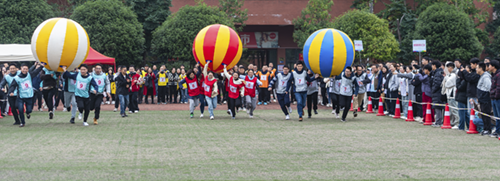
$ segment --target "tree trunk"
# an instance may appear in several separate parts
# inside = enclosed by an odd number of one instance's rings
[[[373,6],[374,8],[374,0],[370,0],[369,5],[370,13],[374,13]]]

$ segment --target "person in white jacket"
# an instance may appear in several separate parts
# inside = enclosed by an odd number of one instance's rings
[[[399,93],[401,97],[401,103],[402,109],[404,116],[400,118],[405,119],[406,119],[408,115],[408,104],[410,95],[409,94],[409,90],[408,79],[404,78],[398,76],[399,88]],[[404,74],[406,69],[406,66],[401,66],[399,69],[399,74]]]
[[[448,71],[444,71],[447,73],[443,80],[442,86],[442,90],[441,94],[446,95],[449,106],[454,107],[456,108],[458,103],[455,101],[456,87],[456,83],[457,77],[455,67],[456,66],[452,63],[447,63],[446,66],[446,70]],[[453,127],[452,129],[458,129],[459,120],[459,116],[458,111],[457,109],[450,108],[450,122]]]

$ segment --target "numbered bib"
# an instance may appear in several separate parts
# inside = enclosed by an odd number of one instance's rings
[[[361,86],[363,86],[363,83],[360,81],[358,81],[358,85]]]
[[[238,92],[237,91],[237,88],[231,85],[230,86],[230,91],[234,93]]]
[[[72,79],[71,80],[72,85],[76,85],[76,80]]]
[[[98,86],[104,86],[104,80],[102,79],[95,79],[96,82]]]
[[[281,86],[286,86],[286,81],[282,80],[281,81]]]
[[[305,80],[302,78],[297,78],[296,80],[298,81],[294,83],[297,85],[301,85],[305,84]]]
[[[190,89],[194,89],[198,88],[197,82],[193,82],[188,84]]]
[[[260,78],[262,81],[266,81],[267,80],[267,76],[265,75],[261,75]]]
[[[164,77],[160,77],[160,82],[165,82],[166,80],[166,78]]]
[[[87,83],[82,82],[78,82],[77,84],[77,88],[80,90],[85,90],[87,86]]]
[[[341,82],[337,82],[336,87],[338,89],[340,89],[341,85]]]
[[[314,88],[316,87],[316,83],[314,82],[310,84],[309,87]]]
[[[342,90],[346,93],[350,93],[351,91],[351,86],[349,85],[345,86],[341,86],[341,90]]]
[[[203,85],[205,92],[209,92],[210,90],[210,86],[207,86],[207,85],[203,83]]]
[[[29,80],[27,80],[23,82],[22,85],[22,89],[24,90],[28,90],[32,88],[31,83],[30,84]]]
[[[246,84],[246,88],[249,89],[253,89],[254,87],[254,83],[252,82],[247,82]]]

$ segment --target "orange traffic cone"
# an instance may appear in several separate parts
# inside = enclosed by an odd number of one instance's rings
[[[349,111],[354,111],[353,108],[353,98],[351,101],[351,106]]]
[[[470,119],[470,123],[469,130],[468,129],[467,134],[478,134],[477,128],[476,127],[474,123],[473,122],[474,116],[475,118],[475,113],[473,109],[471,109]]]
[[[444,120],[443,124],[441,128],[444,129],[450,129],[452,128],[450,122],[450,114],[448,104],[446,104],[444,116]]]
[[[9,107],[8,116],[13,116],[13,114],[11,108],[12,107]]]
[[[378,112],[377,116],[385,116],[384,112],[383,111],[383,98],[381,97],[379,97]]]
[[[424,125],[432,125],[432,117],[433,115],[431,113],[431,107],[430,103],[426,104],[428,105],[426,111],[426,116],[425,120]]]
[[[400,103],[399,98],[397,98],[395,109],[395,114],[393,118],[396,119],[397,119],[401,118]]]
[[[412,102],[413,101],[409,100],[408,108],[407,117],[406,121],[408,122],[412,122],[415,121],[413,117],[413,113]]]
[[[373,111],[372,100],[370,96],[368,99],[368,102],[367,109],[366,113],[375,113]]]

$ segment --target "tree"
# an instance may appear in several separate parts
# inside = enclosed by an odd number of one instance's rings
[[[493,36],[494,39],[489,48],[491,49],[491,53],[490,56],[497,57],[499,57],[500,55],[500,28],[497,28],[497,29]]]
[[[134,63],[137,64],[138,61],[142,62],[142,57],[141,55],[144,50],[144,42],[145,42],[142,24],[137,19],[137,17],[130,7],[128,7],[118,0],[97,0],[87,2],[82,5],[77,7],[71,17],[74,20],[82,25],[88,33],[91,45],[94,49],[102,53],[102,54],[116,58],[118,64],[127,65]]]
[[[49,5],[43,0],[32,0],[28,1],[22,0],[0,0],[0,44],[30,44],[33,33],[37,26],[49,18],[53,17],[53,12],[50,5]]]
[[[427,53],[433,57],[443,61],[451,61],[457,58],[464,60],[468,60],[473,57],[479,56],[483,48],[477,37],[475,35],[474,24],[467,14],[458,10],[455,6],[443,3],[436,3],[421,13],[416,25],[415,35],[419,38],[425,39],[427,44]]]
[[[319,29],[331,27],[331,17],[330,12],[333,5],[333,0],[309,0],[307,6],[301,11],[301,15],[298,18],[293,20],[294,28],[293,36],[294,40],[298,45],[298,46],[302,48],[305,42],[310,35]]]
[[[500,18],[497,17],[500,15],[500,0],[494,0],[493,15],[493,16],[497,18],[495,18],[488,23],[484,29],[490,33],[495,33],[500,25]]]
[[[244,3],[244,0],[219,0],[219,10],[225,12],[228,16],[235,24],[236,25],[240,25],[234,30],[238,31],[242,31],[244,26],[245,26],[245,22],[248,18],[247,14],[248,10],[249,9],[241,9]]]
[[[161,60],[165,60],[174,58],[183,61],[194,61],[194,58],[192,54],[192,46],[194,39],[200,30],[209,25],[216,24],[221,24],[226,25],[234,29],[234,25],[225,12],[220,11],[218,7],[209,6],[202,2],[201,2],[194,6],[187,5],[179,9],[179,11],[168,17],[164,23],[153,32],[152,49],[152,53]]]
[[[379,18],[375,15],[366,11],[358,10],[351,10],[341,16],[337,17],[333,23],[333,28],[340,30],[347,34],[352,40],[362,40],[364,50],[362,54],[362,59],[367,58],[386,61],[392,60],[396,58],[396,54],[400,51],[398,43],[394,35],[389,30],[388,21]],[[359,58],[359,54],[355,55]]]
[[[374,5],[375,2],[376,4],[375,0],[354,0],[352,6],[351,4],[351,8],[355,8],[359,10],[361,10],[368,9],[370,13],[374,13],[373,9]]]

